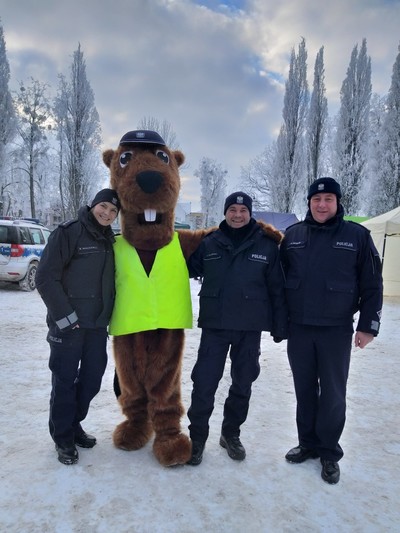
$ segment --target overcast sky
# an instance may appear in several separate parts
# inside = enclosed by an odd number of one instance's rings
[[[400,0],[336,0],[332,2],[317,0],[237,0],[222,2],[213,0],[0,0],[0,22],[3,27],[11,73],[11,88],[16,90],[19,82],[33,78],[50,84],[53,92],[57,90],[57,73],[68,75],[73,53],[80,42],[87,68],[87,75],[95,94],[95,103],[100,116],[104,148],[115,148],[124,133],[136,128],[141,118],[150,116],[170,123],[188,162],[182,172],[182,201],[191,201],[193,211],[199,208],[200,186],[193,174],[203,156],[215,159],[228,170],[228,194],[236,189],[241,168],[261,152],[275,138],[281,123],[284,88],[292,48],[297,49],[302,37],[307,41],[309,81],[312,85],[315,57],[320,47],[324,45],[325,73],[329,111],[332,116],[337,112],[341,87],[354,45],[361,46],[363,37],[367,39],[367,52],[371,56],[373,91],[383,95],[388,91],[400,40]]]

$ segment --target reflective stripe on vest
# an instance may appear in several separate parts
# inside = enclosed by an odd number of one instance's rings
[[[116,276],[116,297],[109,329],[110,334],[116,336],[161,328],[166,329],[192,328],[192,308],[188,270],[181,248],[178,235],[175,231],[172,241],[167,245],[157,251],[151,271],[148,276],[134,247],[128,243],[122,235],[116,237],[116,241],[114,245]]]

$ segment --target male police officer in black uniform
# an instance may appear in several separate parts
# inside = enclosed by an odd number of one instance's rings
[[[240,440],[240,428],[247,418],[252,384],[258,377],[260,370],[259,364],[261,331],[270,331],[276,343],[287,337],[287,312],[284,293],[284,280],[280,265],[278,245],[283,235],[271,225],[262,226],[252,216],[252,198],[243,192],[239,191],[228,196],[225,201],[224,210],[225,217],[218,229],[207,236],[189,260],[190,275],[203,277],[200,293],[200,307],[198,324],[202,331],[197,360],[192,372],[193,388],[188,416],[190,423],[189,429],[193,445],[192,456],[188,463],[194,466],[201,463],[205,444],[209,434],[209,419],[213,411],[215,394],[223,373],[228,351],[231,359],[231,374],[232,382],[224,407],[224,414],[221,431],[220,444],[232,459],[242,461],[247,453]]]
[[[300,463],[310,458],[320,457],[322,465],[321,477],[327,482],[333,484],[339,482],[340,472],[338,462],[344,454],[339,442],[345,423],[346,401],[346,390],[353,333],[353,317],[356,312],[360,312],[354,340],[356,347],[364,348],[378,334],[381,314],[383,289],[380,258],[367,229],[358,224],[343,220],[343,208],[339,202],[341,197],[340,185],[333,178],[323,177],[311,184],[308,194],[309,208],[305,220],[288,228],[281,246],[281,258],[286,277],[286,292],[289,310],[288,356],[293,375],[297,404],[297,425],[299,445],[288,452],[285,457],[289,462]]]

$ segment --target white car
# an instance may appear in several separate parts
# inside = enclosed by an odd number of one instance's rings
[[[36,288],[35,279],[37,267],[51,231],[41,224],[22,219],[11,220],[0,218],[0,281],[13,282],[18,282],[21,289],[27,291],[32,291]]]

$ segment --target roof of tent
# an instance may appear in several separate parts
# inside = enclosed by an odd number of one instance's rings
[[[382,255],[384,242],[386,235],[400,235],[400,205],[399,207],[363,222],[362,224],[370,230],[375,244],[380,254]]]
[[[299,221],[295,214],[291,213],[283,213],[263,211],[253,211],[252,216],[256,219],[263,220],[264,222],[272,224],[274,227],[283,232],[285,231],[287,227]]]

